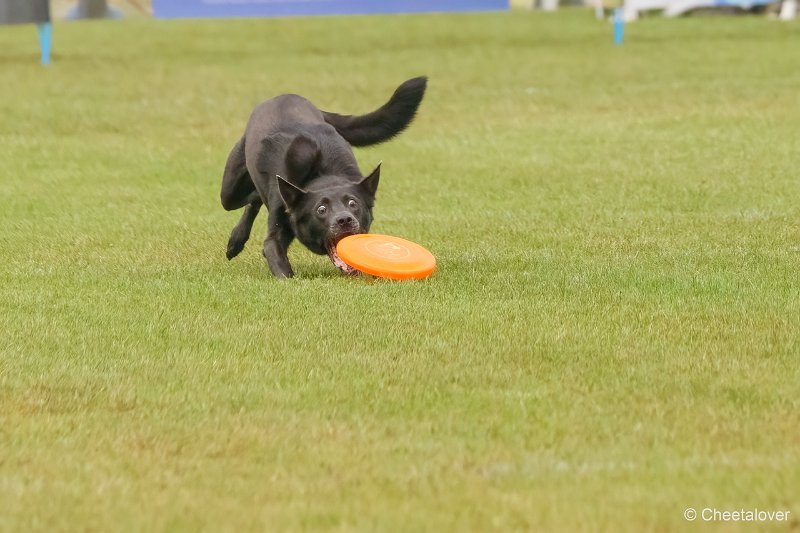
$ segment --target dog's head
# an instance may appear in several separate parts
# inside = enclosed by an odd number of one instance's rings
[[[319,254],[327,254],[336,267],[346,273],[351,274],[356,272],[341,260],[336,253],[336,245],[343,238],[350,235],[368,232],[372,221],[372,212],[380,174],[380,163],[371,174],[358,180],[340,176],[322,176],[315,178],[307,189],[299,187],[277,175],[278,189],[285,205],[293,229],[298,240],[313,252]]]

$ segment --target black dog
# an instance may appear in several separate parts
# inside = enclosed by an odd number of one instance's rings
[[[427,79],[419,77],[407,81],[397,88],[390,100],[378,110],[362,116],[345,116],[321,111],[303,97],[289,94],[276,97],[257,106],[250,117],[243,137],[235,145],[228,158],[222,181],[221,200],[225,210],[246,209],[231,234],[226,254],[229,260],[240,253],[249,237],[253,223],[262,205],[266,204],[269,212],[267,235],[262,252],[275,277],[293,277],[293,271],[287,257],[287,249],[294,237],[316,254],[328,254],[334,264],[345,273],[355,273],[336,255],[336,245],[344,236],[368,232],[372,219],[372,210],[379,180],[380,164],[370,175],[363,177],[350,146],[366,146],[386,141],[404,130],[411,122],[424,95]]]

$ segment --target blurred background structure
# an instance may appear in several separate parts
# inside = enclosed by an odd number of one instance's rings
[[[510,9],[538,9],[552,12],[562,7],[592,8],[597,19],[611,17],[613,9],[617,11],[616,23],[630,22],[652,14],[674,17],[696,13],[709,14],[765,14],[783,20],[792,20],[796,17],[798,0],[435,0],[385,0],[379,3],[368,0],[328,0],[270,3],[206,2],[202,0],[0,0],[0,24],[37,23],[43,65],[49,63],[52,43],[51,8],[55,19],[69,20],[121,18],[128,16],[143,16],[159,18],[249,16],[267,16],[448,11],[486,11]]]
[[[152,12],[152,0],[50,0],[52,10],[54,18],[59,19],[111,18],[117,18],[129,16],[139,16],[143,15],[150,16]]]
[[[743,14],[747,13],[760,14],[766,13],[774,15],[783,20],[791,20],[796,17],[797,7],[797,0],[511,0],[511,8],[526,9],[540,9],[546,11],[553,11],[561,7],[573,7],[577,6],[594,8],[599,18],[610,15],[612,9],[622,6],[625,20],[629,22],[637,19],[647,14],[660,14],[671,17],[700,13],[704,15],[711,14]]]
[[[19,24],[32,23],[37,25],[39,37],[41,53],[41,60],[42,64],[49,64],[50,60],[52,37],[52,25],[50,21],[50,8],[48,0],[0,0],[0,24]]]
[[[50,18],[49,4],[47,0],[4,0],[0,2],[0,24],[33,23],[49,22]]]
[[[508,0],[337,0],[294,0],[245,2],[228,0],[210,2],[206,0],[152,0],[152,8],[155,18],[198,18],[270,16],[337,15],[442,12],[459,12],[500,11],[509,9]]]
[[[161,17],[234,15],[241,16],[247,9],[252,15],[259,9],[263,15],[314,14],[325,10],[329,12],[426,11],[482,10],[513,9],[533,9],[551,11],[561,8],[574,7],[594,9],[599,18],[610,16],[614,8],[623,6],[626,21],[632,21],[646,15],[662,15],[671,16],[690,15],[697,12],[722,14],[741,13],[769,14],[784,20],[795,19],[797,10],[797,0],[507,0],[441,0],[437,2],[414,0],[391,0],[378,4],[364,0],[344,0],[340,2],[283,2],[279,4],[247,4],[219,2],[210,3],[197,0],[49,0],[49,7],[55,20],[68,19],[118,18],[130,16],[150,16]],[[9,22],[8,14],[10,7],[40,13],[47,0],[0,0],[0,24]]]
[[[119,18],[122,16],[121,12],[117,9],[108,5],[106,0],[79,0],[67,13],[66,18],[73,20],[86,19]]]

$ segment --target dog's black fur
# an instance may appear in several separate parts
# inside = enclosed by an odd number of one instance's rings
[[[268,229],[263,249],[263,254],[273,275],[286,278],[294,276],[287,255],[287,248],[295,237],[315,254],[328,254],[336,266],[346,273],[355,272],[337,257],[335,247],[340,239],[348,235],[368,232],[380,173],[380,165],[365,178],[359,169],[350,146],[366,146],[386,141],[403,131],[412,121],[425,93],[427,78],[419,77],[407,81],[398,87],[388,102],[374,112],[360,116],[349,116],[321,111],[303,97],[291,94],[279,96],[262,103],[254,109],[244,133],[229,155],[222,180],[221,201],[225,210],[246,209],[231,234],[226,254],[229,260],[240,253],[249,237],[253,223],[263,203],[268,207]]]

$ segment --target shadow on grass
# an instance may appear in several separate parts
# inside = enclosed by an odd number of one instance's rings
[[[295,274],[293,280],[334,280],[338,279],[344,281],[371,281],[376,278],[366,275],[348,276],[342,273],[331,264],[320,261],[301,261],[293,260],[292,264]],[[250,259],[236,258],[229,263],[231,275],[244,277],[250,280],[271,280],[280,281],[273,277],[266,262],[261,257]]]
[[[127,56],[98,53],[82,53],[78,52],[62,53],[54,53],[51,54],[51,61],[47,68],[60,65],[90,65],[97,68],[109,67],[108,68],[129,64],[131,59]],[[41,56],[38,45],[34,41],[30,46],[17,52],[9,51],[0,54],[0,65],[32,65],[45,67],[41,64]]]

